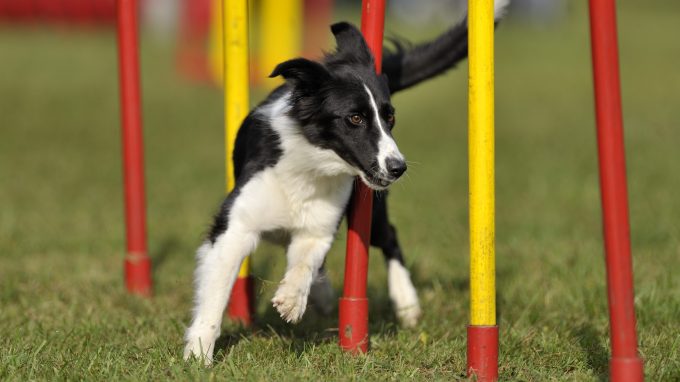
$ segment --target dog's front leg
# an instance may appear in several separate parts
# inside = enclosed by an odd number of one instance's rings
[[[388,267],[388,290],[396,315],[403,326],[408,327],[414,327],[417,323],[421,314],[421,310],[416,289],[413,284],[409,272],[405,266],[401,247],[398,241],[396,229],[388,220],[387,207],[387,194],[382,197],[374,197],[371,237],[371,245],[381,247]]]
[[[282,318],[288,322],[295,323],[301,319],[305,311],[312,283],[331,245],[333,239],[333,235],[320,236],[303,233],[294,234],[287,253],[288,264],[286,273],[272,301]]]
[[[230,227],[226,232],[216,238],[214,243],[206,242],[197,251],[198,264],[195,274],[195,304],[191,326],[186,331],[185,340],[184,359],[188,359],[193,356],[203,360],[206,365],[211,365],[215,341],[219,337],[221,324],[225,308],[242,261],[249,253],[253,251],[259,239],[259,235]]]

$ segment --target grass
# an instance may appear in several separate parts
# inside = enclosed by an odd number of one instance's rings
[[[422,323],[413,330],[398,329],[389,307],[383,263],[378,252],[371,254],[370,279],[372,350],[367,356],[353,357],[341,353],[336,346],[337,319],[320,317],[310,311],[298,326],[284,324],[268,303],[284,270],[283,251],[265,245],[254,257],[258,286],[258,325],[250,331],[225,324],[214,368],[181,361],[182,336],[189,317],[193,255],[223,190],[221,103],[219,91],[177,79],[171,50],[148,39],[143,49],[144,105],[150,254],[154,262],[155,296],[150,301],[126,295],[122,286],[123,231],[114,33],[94,30],[84,34],[43,29],[31,30],[4,27],[0,31],[0,317],[0,380],[139,380],[236,379],[259,380],[421,380],[464,379],[468,290],[466,102],[465,64],[444,77],[395,97],[399,121],[395,136],[412,165],[408,177],[393,188],[390,207],[425,310]],[[586,8],[573,4],[567,18],[547,27],[528,26],[517,20],[503,24],[497,35],[497,274],[499,322],[501,327],[500,372],[502,380],[538,381],[555,380],[594,381],[606,379],[609,347]],[[680,241],[680,165],[675,144],[680,140],[678,100],[680,51],[676,43],[678,6],[667,0],[646,4],[622,0],[619,19],[639,342],[649,381],[680,381]],[[331,279],[337,290],[341,287],[344,240],[342,231],[328,258]]]

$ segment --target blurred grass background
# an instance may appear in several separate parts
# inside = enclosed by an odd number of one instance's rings
[[[318,379],[348,380],[464,379],[468,290],[466,63],[434,81],[394,97],[399,122],[394,132],[403,152],[413,163],[406,178],[391,189],[390,209],[425,310],[421,325],[412,330],[398,329],[389,307],[383,261],[378,251],[372,251],[370,278],[372,349],[368,356],[352,357],[342,354],[336,347],[337,319],[320,317],[311,310],[297,327],[281,322],[268,302],[284,272],[283,250],[265,244],[254,257],[260,323],[251,331],[225,324],[215,366],[209,369],[181,361],[182,334],[189,318],[194,252],[223,193],[222,101],[220,90],[182,80],[176,75],[173,47],[148,38],[143,41],[142,60],[150,254],[154,263],[155,297],[148,301],[125,295],[122,280],[124,242],[115,36],[112,30],[92,29],[80,34],[62,29],[9,27],[0,25],[0,349],[0,380],[90,379],[99,380],[230,379],[269,380]],[[499,319],[501,328],[500,371],[502,380],[600,380],[607,377],[608,334],[586,2],[569,2],[566,17],[550,23],[532,25],[512,16],[496,33],[497,260]],[[619,1],[620,50],[640,349],[649,381],[680,381],[680,197],[680,161],[679,60],[680,5],[670,1],[635,2]],[[424,29],[387,20],[387,30],[417,41],[432,37],[445,26],[431,25]],[[344,226],[328,259],[331,280],[339,292],[343,276]],[[345,11],[335,18],[359,22],[358,14]]]

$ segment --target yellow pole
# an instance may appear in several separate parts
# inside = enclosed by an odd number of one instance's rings
[[[266,78],[280,62],[300,56],[301,52],[302,38],[303,7],[302,0],[262,0],[261,4],[259,70],[259,77]],[[267,79],[264,83],[265,87],[272,88],[279,85],[282,80],[278,79]]]
[[[493,0],[475,0],[469,2],[469,163],[470,238],[470,325],[489,326],[496,325],[495,280],[495,227],[494,164],[494,74],[493,57],[494,7]]]
[[[222,4],[224,25],[223,31],[224,51],[225,57],[223,61],[224,69],[224,84],[225,94],[224,101],[225,119],[226,175],[226,191],[230,192],[235,186],[235,180],[232,162],[233,150],[237,132],[242,122],[245,118],[249,110],[249,80],[248,1],[244,0],[224,0]],[[249,275],[249,257],[242,262],[239,278]]]

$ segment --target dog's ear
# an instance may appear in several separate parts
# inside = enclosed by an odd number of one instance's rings
[[[352,24],[345,22],[339,22],[331,26],[331,30],[335,37],[337,48],[337,53],[348,60],[355,61],[362,64],[373,67],[374,63],[372,54],[361,32]]]
[[[302,58],[297,58],[278,64],[269,77],[271,78],[279,76],[283,76],[288,81],[292,81],[304,85],[314,85],[318,86],[331,78],[331,76],[327,69],[320,63]]]

